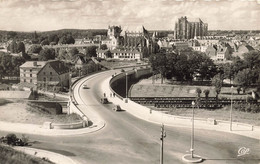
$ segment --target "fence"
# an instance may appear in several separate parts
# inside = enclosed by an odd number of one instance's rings
[[[143,105],[152,106],[160,108],[173,108],[171,107],[180,108],[192,108],[192,101],[196,101],[197,98],[195,97],[131,97],[130,99],[135,102]],[[231,104],[231,99],[216,99],[216,97],[208,97],[210,98],[201,97],[198,104],[196,104],[196,107],[203,108],[221,108],[223,107]],[[232,100],[234,104],[246,103],[246,100],[240,99],[234,99]],[[249,103],[256,104],[260,104],[260,103],[255,100],[250,100],[252,101],[248,101]]]

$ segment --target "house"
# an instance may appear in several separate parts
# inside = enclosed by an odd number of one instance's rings
[[[99,63],[94,57],[90,58],[78,55],[75,61],[75,68],[79,70],[83,71],[83,74],[86,74],[100,70],[101,65],[100,67]]]
[[[213,60],[215,60],[217,54],[217,50],[216,46],[211,45],[209,46],[208,46],[205,52],[207,56],[208,56]]]
[[[247,53],[254,50],[254,48],[249,45],[248,45],[243,44],[239,46],[237,52],[233,53],[233,56],[237,56],[241,58],[242,60],[244,58],[243,54],[246,53]]]
[[[217,53],[216,60],[221,61],[222,61],[226,60],[229,54],[229,52],[228,47],[219,47],[217,51]]]
[[[248,45],[240,45],[238,48],[238,53],[243,54],[244,53],[248,53],[249,51],[253,51],[254,49],[252,46]]]
[[[108,58],[106,54],[109,50],[104,50],[98,49],[97,52],[97,57],[105,59]]]
[[[37,87],[39,89],[45,89],[52,88],[56,90],[58,90],[64,87],[69,87],[70,79],[69,67],[63,62],[58,60],[53,60],[51,61],[28,61],[22,65],[20,67],[20,83],[29,83],[33,86]]]
[[[111,50],[112,58],[116,59],[125,60],[138,60],[142,59],[142,53],[136,50]]]

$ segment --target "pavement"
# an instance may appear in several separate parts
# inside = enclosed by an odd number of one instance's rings
[[[42,125],[16,123],[13,123],[0,121],[0,129],[3,131],[8,131],[26,134],[30,134],[50,136],[78,135],[81,134],[91,133],[99,130],[105,126],[104,120],[99,116],[90,108],[86,108],[86,104],[83,103],[80,98],[78,93],[75,94],[75,98],[78,103],[78,107],[88,116],[93,123],[94,124],[86,128],[76,129],[44,129]],[[191,117],[183,117],[165,114],[161,112],[156,111],[152,111],[148,108],[132,101],[128,98],[128,103],[126,103],[118,97],[111,97],[107,96],[108,100],[114,104],[119,105],[125,110],[131,114],[141,119],[151,122],[159,124],[163,124],[168,126],[183,127],[191,127]],[[194,118],[195,129],[200,129],[221,131],[245,136],[253,138],[260,140],[260,126],[252,126],[247,124],[239,123],[233,123],[232,127],[232,131],[230,131],[230,123],[226,121],[217,120],[218,124],[214,126],[205,119]],[[110,95],[111,91],[109,84],[111,77],[109,77],[102,82],[101,88],[106,95]],[[75,90],[79,91],[79,86],[83,84],[87,80],[98,75],[96,74],[79,81],[81,83]]]
[[[95,132],[103,128],[105,124],[101,117],[97,116],[94,111],[90,108],[86,108],[86,104],[79,102],[78,107],[85,113],[90,113],[92,116],[96,115],[94,119],[87,115],[93,123],[93,125],[85,128],[79,129],[68,130],[56,129],[46,129],[42,128],[42,125],[29,124],[13,123],[0,121],[0,129],[3,131],[8,131],[25,134],[30,134],[50,136],[76,135]],[[117,97],[111,97],[107,96],[108,100],[114,104],[119,105],[122,109],[138,118],[151,122],[159,124],[163,124],[167,126],[182,127],[191,128],[191,117],[183,117],[165,114],[157,111],[153,111],[146,107],[141,105],[134,102],[129,99],[127,103],[123,100]],[[230,126],[229,122],[217,120],[218,124],[214,125],[205,119],[195,118],[194,122],[195,126],[195,129],[212,130],[230,133],[241,135],[252,138],[260,140],[260,127],[256,126],[253,127],[249,125],[241,123],[233,123],[232,127],[232,131],[229,130]],[[102,86],[101,90],[109,96],[112,91],[110,88],[109,83],[111,76],[102,82]],[[81,85],[88,79],[93,77],[98,75],[94,75],[82,80]],[[76,101],[80,101],[80,97],[75,97]],[[79,90],[80,87],[78,86],[77,90]],[[51,160],[51,158],[47,157]]]
[[[147,121],[159,124],[163,124],[168,126],[181,127],[187,127],[187,128],[191,127],[192,118],[190,117],[183,117],[165,114],[161,112],[157,111],[153,111],[146,107],[141,105],[134,102],[129,99],[127,103],[125,103],[125,100],[121,100],[120,98],[116,97],[108,97],[108,100],[114,104],[119,105],[122,109],[139,118]],[[258,126],[254,126],[247,124],[237,122],[233,122],[232,125],[232,131],[230,131],[230,122],[227,121],[217,120],[217,125],[213,125],[212,121],[210,119],[196,118],[195,116],[194,123],[195,129],[213,130],[218,131],[236,134],[256,139],[260,140],[260,127]],[[102,89],[106,95],[110,95],[111,91],[112,92],[109,86],[110,77],[103,81],[102,85]]]

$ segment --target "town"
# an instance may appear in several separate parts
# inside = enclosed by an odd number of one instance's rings
[[[46,31],[38,31],[0,30],[0,37],[0,147],[1,151],[0,158],[3,163],[103,163],[225,163],[258,163],[260,158],[259,150],[260,124],[260,30],[213,30],[212,24],[203,17],[194,17],[183,15],[172,21],[171,30],[161,30],[149,29],[145,23],[132,26],[118,23],[105,24],[106,28],[88,29],[66,29]]]

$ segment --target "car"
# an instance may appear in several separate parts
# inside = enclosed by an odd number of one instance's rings
[[[100,101],[102,104],[107,104],[108,103],[108,99],[104,97],[105,98],[101,98]]]
[[[118,105],[114,105],[112,109],[115,111],[121,111],[122,110],[120,106]]]
[[[85,83],[83,86],[83,89],[88,89],[87,85]]]

